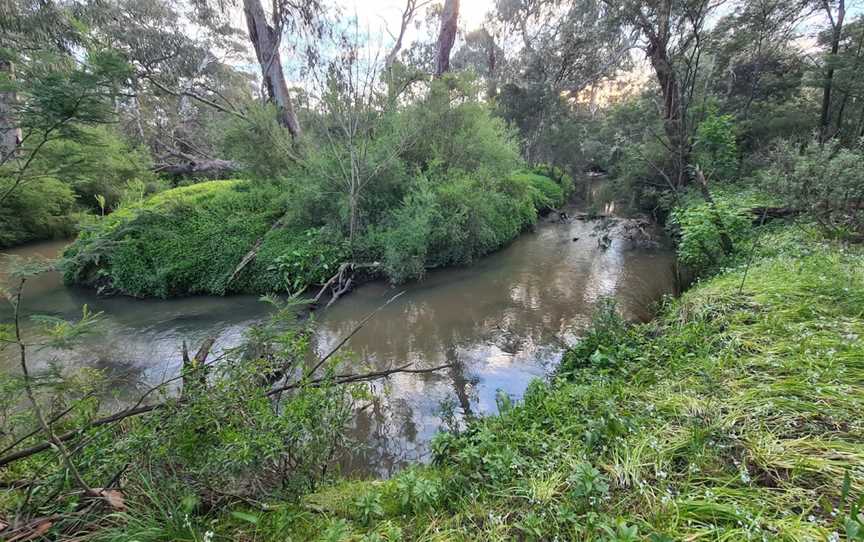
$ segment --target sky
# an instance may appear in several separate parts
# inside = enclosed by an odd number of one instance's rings
[[[382,36],[383,44],[388,47],[393,41],[386,32],[387,28],[394,34],[398,33],[402,13],[405,6],[405,0],[336,0],[336,4],[342,9],[343,14],[347,17],[357,16],[361,29],[368,29],[368,34],[373,37]],[[462,0],[460,4],[459,23],[461,29],[474,29],[480,26],[486,13],[494,8],[495,0]],[[414,28],[412,23],[405,41],[406,47],[414,38]],[[414,18],[422,18],[426,8],[425,7]],[[443,0],[433,0],[432,3],[443,4]]]

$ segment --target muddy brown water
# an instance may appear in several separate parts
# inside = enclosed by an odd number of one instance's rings
[[[666,248],[638,249],[616,238],[607,249],[601,249],[592,233],[596,222],[575,220],[568,223],[547,219],[504,249],[466,267],[432,271],[423,280],[395,289],[382,281],[365,284],[317,316],[316,350],[326,353],[364,317],[401,289],[406,291],[347,342],[359,368],[388,368],[411,362],[420,369],[452,362],[455,368],[428,374],[398,374],[376,385],[377,399],[358,413],[352,432],[358,443],[343,463],[347,470],[388,475],[406,462],[429,459],[428,442],[441,425],[441,404],[451,403],[459,414],[483,415],[495,412],[498,390],[518,400],[532,378],[542,378],[554,369],[565,347],[575,342],[587,327],[594,304],[603,297],[614,297],[625,317],[642,320],[649,318],[654,304],[673,289],[673,254]],[[104,314],[99,332],[65,352],[42,350],[32,355],[35,368],[46,368],[51,362],[66,368],[95,367],[125,383],[117,388],[118,401],[134,397],[137,390],[179,373],[181,342],[195,344],[218,332],[217,350],[238,345],[246,328],[266,317],[269,309],[256,296],[196,297],[167,300],[138,300],[124,297],[100,298],[89,290],[64,286],[58,273],[49,273],[28,281],[22,314],[45,314],[70,319],[79,317],[83,304]],[[23,256],[55,257],[66,242],[48,242],[2,251]],[[19,370],[9,348],[0,352],[0,373]],[[12,314],[9,305],[0,306],[0,322],[10,322]]]

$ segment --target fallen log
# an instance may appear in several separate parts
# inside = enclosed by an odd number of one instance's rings
[[[240,167],[238,163],[230,160],[216,159],[202,159],[198,160],[191,160],[173,164],[160,164],[153,169],[154,172],[173,177],[193,176],[204,177],[213,179],[228,178],[240,171]]]
[[[766,219],[777,219],[788,218],[800,215],[804,212],[804,210],[795,208],[787,207],[758,206],[749,209],[748,212],[754,216],[754,223],[761,221],[764,215]]]

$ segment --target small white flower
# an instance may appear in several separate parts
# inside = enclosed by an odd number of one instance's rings
[[[834,530],[828,537],[828,542],[839,542],[840,540],[840,536],[838,532]]]
[[[212,542],[214,534],[215,534],[213,531],[207,530],[204,535],[203,542]]]

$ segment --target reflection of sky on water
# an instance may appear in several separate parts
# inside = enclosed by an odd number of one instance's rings
[[[361,408],[352,431],[359,443],[345,466],[352,470],[366,470],[370,465],[385,475],[407,460],[428,459],[428,441],[441,425],[440,405],[451,401],[459,414],[480,415],[495,412],[498,389],[518,400],[532,378],[541,378],[553,368],[567,344],[572,344],[589,323],[593,305],[602,296],[615,296],[623,312],[631,318],[647,318],[650,303],[671,290],[671,257],[667,252],[630,250],[616,239],[606,251],[600,250],[592,233],[594,222],[573,221],[569,224],[544,224],[503,250],[464,268],[432,271],[423,281],[404,286],[405,294],[383,310],[347,343],[354,356],[351,369],[387,368],[410,363],[421,369],[449,363],[454,367],[432,374],[398,374],[374,385],[378,397]],[[25,312],[77,318],[84,303],[105,314],[101,335],[87,340],[71,352],[40,351],[34,355],[35,364],[43,367],[52,359],[61,359],[69,367],[97,366],[112,374],[123,375],[129,388],[175,376],[180,368],[180,346],[183,340],[194,346],[215,331],[219,333],[214,355],[241,342],[244,329],[264,317],[269,309],[254,296],[222,298],[199,297],[171,300],[100,299],[89,291],[63,287],[56,274],[32,281],[25,299]],[[398,291],[381,282],[364,285],[328,310],[317,315],[316,351],[325,353],[354,328],[361,319]],[[43,244],[20,252],[55,252],[60,245]],[[14,360],[0,352],[0,370],[15,370]],[[0,321],[8,321],[11,315],[6,307],[0,309]]]

